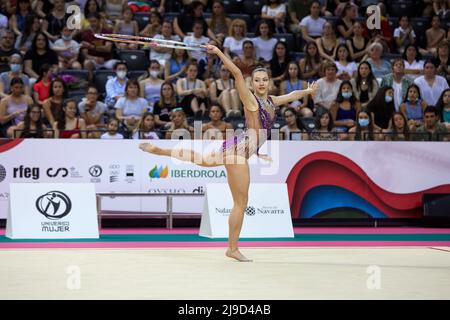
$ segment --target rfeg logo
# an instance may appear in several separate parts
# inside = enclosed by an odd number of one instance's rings
[[[155,165],[151,170],[149,173],[149,177],[152,178],[166,178],[168,177],[169,169],[167,165],[163,168],[161,165],[159,168]]]
[[[72,204],[70,199],[65,193],[58,191],[50,191],[45,194],[38,197],[36,201],[36,207],[39,212],[47,218],[51,220],[56,220],[60,219],[69,214],[72,208]]]

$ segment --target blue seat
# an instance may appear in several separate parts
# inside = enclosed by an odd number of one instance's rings
[[[274,34],[273,37],[285,43],[286,44],[289,51],[290,52],[296,51],[295,50],[295,39],[293,34],[289,33],[276,33],[278,34]]]
[[[106,84],[109,79],[115,77],[115,72],[110,70],[96,70],[94,73],[94,85],[95,85],[97,89],[99,94],[104,94],[106,91]]]

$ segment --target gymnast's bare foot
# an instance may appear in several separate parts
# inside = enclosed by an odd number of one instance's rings
[[[253,260],[247,258],[243,255],[242,255],[238,249],[232,250],[229,247],[226,252],[226,256],[231,258],[235,259],[240,262],[252,262]]]
[[[146,152],[148,152],[154,154],[159,154],[161,150],[160,148],[150,143],[141,143],[139,146],[140,149]]]

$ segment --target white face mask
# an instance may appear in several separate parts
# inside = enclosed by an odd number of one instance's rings
[[[116,73],[118,78],[123,79],[126,77],[126,71],[117,71]]]
[[[152,70],[151,69],[150,74],[152,77],[157,78],[159,75],[159,71]]]

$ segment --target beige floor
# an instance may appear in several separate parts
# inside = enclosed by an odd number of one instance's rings
[[[266,248],[242,250],[256,261],[252,263],[240,263],[227,260],[223,255],[224,249],[92,249],[0,250],[0,299],[450,299],[450,253],[426,248]]]

